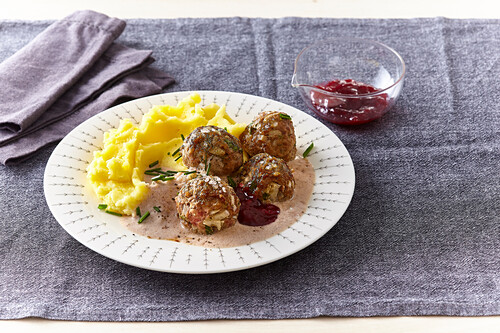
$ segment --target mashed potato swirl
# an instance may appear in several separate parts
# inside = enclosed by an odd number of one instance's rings
[[[228,132],[237,137],[242,133],[246,125],[233,121],[226,112],[225,105],[212,104],[205,106],[200,106],[201,100],[199,94],[195,93],[179,102],[177,106],[165,105],[153,106],[149,112],[144,115],[139,126],[134,125],[130,119],[123,119],[118,128],[110,130],[104,134],[103,149],[93,153],[93,159],[87,168],[87,178],[92,189],[100,200],[108,205],[109,210],[131,216],[141,201],[145,199],[149,191],[148,184],[143,181],[145,171],[152,162],[159,161],[159,166],[171,170],[181,170],[186,169],[181,159],[177,159],[171,154],[182,146],[182,136],[186,137],[196,128],[200,126],[212,125],[226,128]]]

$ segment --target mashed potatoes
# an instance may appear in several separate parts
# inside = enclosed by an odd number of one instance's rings
[[[193,94],[183,100],[176,106],[155,106],[143,117],[139,127],[135,126],[129,119],[122,120],[118,128],[105,133],[102,150],[94,152],[94,157],[87,169],[87,177],[94,192],[107,205],[109,210],[127,215],[132,215],[135,209],[148,193],[148,186],[143,180],[144,171],[148,169],[151,163],[158,161],[160,166],[168,170],[181,170],[186,169],[181,159],[175,160],[180,155],[171,156],[182,144],[181,134],[185,137],[198,126],[213,125],[226,128],[228,132],[238,137],[245,128],[245,124],[236,123],[227,114],[224,105],[211,104],[203,107],[199,105],[201,99],[198,94]]]

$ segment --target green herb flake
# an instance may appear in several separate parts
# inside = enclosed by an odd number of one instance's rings
[[[180,147],[172,153],[172,157],[173,156],[177,155],[178,152],[179,154],[181,147]]]
[[[303,157],[305,158],[309,155],[314,146],[314,143],[311,143],[305,151],[304,150]]]
[[[212,232],[214,232],[212,227],[207,225],[205,225],[205,231],[207,235],[210,235],[214,233]]]
[[[142,216],[138,221],[138,224],[141,224],[148,216],[149,218],[150,212],[148,211],[143,215]]]
[[[252,134],[252,131],[255,129],[252,127],[253,123],[252,121],[249,125],[247,125],[248,130],[248,134]]]
[[[236,186],[236,183],[232,177],[229,176],[227,177],[228,183],[231,187],[236,188],[237,184]]]
[[[183,155],[179,155],[174,161],[178,161],[182,156]]]
[[[282,113],[279,114],[279,115],[281,119],[291,120],[291,118],[288,114]]]
[[[98,209],[102,210],[107,208],[109,206],[106,204],[99,204],[98,207]]]
[[[209,175],[209,172],[211,167],[211,163],[208,163],[208,166],[206,170],[206,174]]]
[[[159,163],[159,160],[158,160],[154,162],[150,164],[149,163],[149,168],[151,168],[155,166]]]
[[[158,206],[154,206],[153,209],[157,212],[161,212],[160,208]]]
[[[105,212],[112,215],[119,216],[123,216],[122,214],[117,212],[106,210]]]
[[[184,173],[183,171],[184,175],[188,175],[198,172],[194,170],[192,171],[184,171]]]
[[[226,139],[224,140],[231,149],[235,151],[240,152],[241,150],[241,149],[236,143],[229,139]]]
[[[164,176],[165,175],[158,175],[156,176],[152,178],[151,177],[151,181],[156,181],[163,180]]]
[[[185,138],[183,134],[181,133],[180,135],[183,142],[185,139]]]
[[[165,181],[173,180],[175,178],[172,176],[168,177],[162,176],[164,177],[160,180]]]
[[[136,215],[140,217],[142,216],[141,211],[139,205],[136,209]]]

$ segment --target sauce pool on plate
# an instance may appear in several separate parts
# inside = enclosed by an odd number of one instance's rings
[[[142,214],[149,212],[150,216],[141,223],[138,223],[139,216],[123,217],[121,219],[124,226],[134,233],[150,238],[175,241],[193,245],[216,248],[240,246],[264,240],[285,230],[301,218],[307,209],[309,200],[312,194],[315,178],[314,168],[306,158],[298,158],[288,163],[296,182],[294,197],[289,201],[273,203],[279,210],[279,214],[274,222],[265,225],[255,226],[249,226],[238,223],[234,226],[209,235],[196,234],[182,226],[178,217],[174,198],[182,185],[183,179],[177,179],[165,182],[156,182],[151,184],[149,196],[141,203],[140,208]]]

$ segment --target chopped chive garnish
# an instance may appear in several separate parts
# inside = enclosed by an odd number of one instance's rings
[[[164,177],[160,180],[165,181],[173,180],[175,178],[173,177]]]
[[[179,152],[181,148],[180,147],[172,153],[172,156],[175,156],[178,152],[179,154]]]
[[[304,151],[303,156],[305,159],[308,156],[312,149],[313,149],[314,145],[315,144],[311,143],[308,148]]]
[[[181,133],[180,135],[182,140],[184,141],[185,139],[184,135]]]
[[[107,208],[108,205],[106,204],[99,204],[98,207],[98,209],[102,210]]]
[[[159,163],[159,160],[156,160],[156,161],[150,164],[149,165],[150,169],[151,168],[155,166]]]
[[[151,181],[154,181],[163,180],[164,176],[165,175],[158,175],[156,176],[152,178],[151,177]]]
[[[136,209],[136,215],[140,217],[142,216],[141,211],[139,205]]]
[[[196,171],[192,170],[194,171],[184,171],[184,175],[187,175],[192,174],[198,172]]]
[[[118,216],[122,216],[122,214],[117,212],[106,210],[105,212],[112,215]]]
[[[152,176],[157,176],[158,174],[158,172],[156,171],[145,171],[144,174]]]
[[[211,226],[205,225],[205,230],[207,235],[209,235],[213,234],[213,228]]]
[[[157,172],[161,171],[161,169],[159,166],[158,168],[150,169],[146,170],[146,172]]]
[[[138,224],[141,224],[150,214],[150,213],[148,210],[144,215],[143,214],[139,220],[138,219]]]
[[[228,183],[231,187],[236,188],[236,182],[229,176],[227,177]]]
[[[225,128],[224,126],[224,130],[227,131],[228,131],[226,126]]]
[[[179,155],[174,161],[178,161],[182,156],[183,155]]]
[[[178,172],[176,171],[170,171],[172,170],[163,171],[159,170],[161,171],[157,171],[157,174],[161,174],[167,176],[171,176],[176,174]]]
[[[242,150],[241,149],[237,144],[232,141],[228,139],[226,139],[224,140],[231,149],[238,152]]]
[[[211,167],[211,163],[209,163],[207,168],[206,173],[208,176]]]
[[[153,207],[156,212],[161,212],[160,208],[156,206]]]
[[[283,113],[280,113],[279,115],[281,119],[285,119],[289,120],[292,118],[288,115]]]

